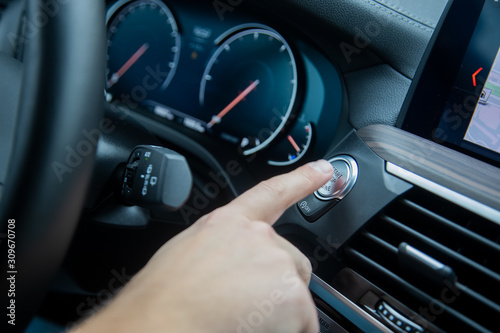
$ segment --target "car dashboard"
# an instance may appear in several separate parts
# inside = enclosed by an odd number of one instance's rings
[[[106,284],[119,272],[136,273],[161,245],[201,217],[265,179],[322,157],[332,162],[336,173],[330,182],[286,211],[275,225],[276,231],[300,249],[310,260],[314,271],[310,287],[318,312],[321,332],[493,332],[498,328],[494,320],[500,313],[500,170],[494,154],[445,140],[434,131],[452,117],[444,112],[449,93],[457,72],[448,72],[442,67],[464,68],[462,60],[436,59],[434,55],[445,53],[454,33],[439,33],[464,22],[462,34],[472,34],[484,3],[479,0],[468,8],[464,1],[424,1],[420,4],[383,0],[329,1],[171,0],[106,1],[107,54],[105,74],[105,115],[117,128],[100,138],[92,183],[78,230],[60,274],[40,313],[54,322],[73,321],[92,313],[88,298],[105,301]],[[122,204],[108,187],[110,179],[135,146],[142,144],[163,146],[185,155],[193,175],[193,190],[185,205],[176,212],[158,212]],[[479,106],[483,91],[468,87]],[[499,13],[498,1],[486,0],[491,12]],[[462,40],[452,54],[466,51],[468,44]],[[490,59],[476,66],[495,67]],[[433,86],[431,82],[448,82],[447,87]]]
[[[290,25],[264,15],[250,15],[259,8],[235,8],[223,3],[200,3],[197,7],[181,2],[171,2],[168,8],[162,1],[145,1],[133,3],[123,1],[111,3],[107,14],[108,35],[106,81],[107,102],[130,109],[174,128],[183,127],[188,136],[202,138],[199,142],[211,141],[223,154],[238,156],[272,173],[293,165],[305,157],[309,159],[322,157],[332,140],[344,106],[344,93],[342,80],[335,65],[296,29],[289,29]]]
[[[140,8],[126,8],[127,2],[113,3],[108,12],[108,37],[107,100],[112,104],[130,106],[130,98],[119,97],[123,93],[131,95],[136,119],[170,144],[185,147],[185,138],[171,139],[172,130],[194,140],[199,147],[189,152],[196,156],[213,155],[236,194],[261,180],[317,158],[328,158],[338,173],[331,182],[287,211],[275,226],[277,231],[301,249],[311,261],[315,274],[310,287],[317,304],[322,332],[366,331],[433,332],[456,330],[465,326],[470,330],[493,330],[488,321],[498,312],[497,286],[499,238],[498,215],[498,190],[490,185],[488,195],[475,189],[481,180],[463,181],[473,161],[441,146],[435,146],[408,132],[419,133],[408,128],[404,131],[395,128],[397,118],[419,113],[405,110],[404,99],[410,100],[415,86],[423,74],[410,65],[411,57],[400,62],[403,51],[391,60],[390,48],[378,41],[389,28],[388,23],[375,16],[347,33],[336,27],[337,34],[326,34],[325,29],[305,20],[294,3],[287,11],[285,4],[226,2],[199,3],[196,7],[183,2],[169,1],[162,17],[170,25],[163,34],[172,37],[165,51],[164,79],[160,91],[151,92],[140,85],[145,73],[133,75],[118,88],[112,76],[147,41],[136,36],[144,34],[151,38],[162,29],[149,27],[143,32],[137,27],[116,46],[120,27],[141,12]],[[201,182],[182,216],[190,224],[204,209],[203,201],[214,197],[213,177]],[[498,169],[487,161],[480,166],[485,174],[498,180]],[[149,62],[136,67],[156,68],[153,53]],[[143,1],[134,4],[153,8],[159,2]],[[405,38],[423,38],[419,29]],[[429,19],[420,29],[432,32]],[[418,56],[417,42],[411,56]],[[114,52],[122,56],[115,64]],[[339,186],[342,175],[349,179]],[[446,178],[440,168],[447,168]],[[153,52],[152,41],[147,44]]]

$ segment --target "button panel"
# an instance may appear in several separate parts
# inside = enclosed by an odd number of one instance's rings
[[[323,215],[334,206],[338,203],[338,200],[331,200],[327,201],[319,200],[315,195],[311,194],[302,200],[297,203],[297,206],[302,214],[308,222],[314,222]]]
[[[424,329],[420,326],[414,323],[410,320],[401,314],[385,302],[381,301],[376,308],[376,311],[381,318],[392,327],[396,328],[399,332],[418,333],[423,333]]]
[[[358,173],[358,167],[356,162],[351,156],[345,155],[338,155],[329,160],[334,169],[334,173],[332,177],[328,182],[315,192],[297,203],[297,207],[301,213],[308,222],[313,222],[317,220],[338,203],[351,191],[357,179]]]

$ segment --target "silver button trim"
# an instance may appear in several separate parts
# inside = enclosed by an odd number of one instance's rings
[[[314,192],[316,197],[321,200],[332,200],[334,199],[341,200],[351,191],[355,184],[357,180],[359,171],[357,162],[351,156],[347,155],[339,155],[327,160],[331,164],[335,167],[334,163],[343,162],[348,166],[348,171],[347,175],[344,175],[346,179],[344,183],[341,188],[330,194],[326,194],[323,187]],[[331,180],[324,185],[326,185],[333,181]]]

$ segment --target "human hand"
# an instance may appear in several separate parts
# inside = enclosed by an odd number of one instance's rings
[[[278,176],[262,182],[226,205],[201,218],[194,224],[161,247],[148,263],[107,307],[75,330],[75,332],[227,332],[250,333],[263,332],[318,333],[318,317],[308,288],[311,272],[310,263],[302,253],[273,230],[272,225],[286,209],[324,184],[332,177],[333,169],[328,162],[321,160],[301,167],[290,173]]]

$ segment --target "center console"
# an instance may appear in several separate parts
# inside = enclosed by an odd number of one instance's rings
[[[337,171],[330,182],[286,212],[276,225],[278,231],[301,249],[310,258],[314,273],[310,286],[320,316],[320,332],[492,332],[498,329],[493,319],[500,315],[500,186],[500,15],[500,3],[495,0],[457,0],[450,1],[432,38],[404,104],[397,126],[373,125],[351,133],[326,156]]]

